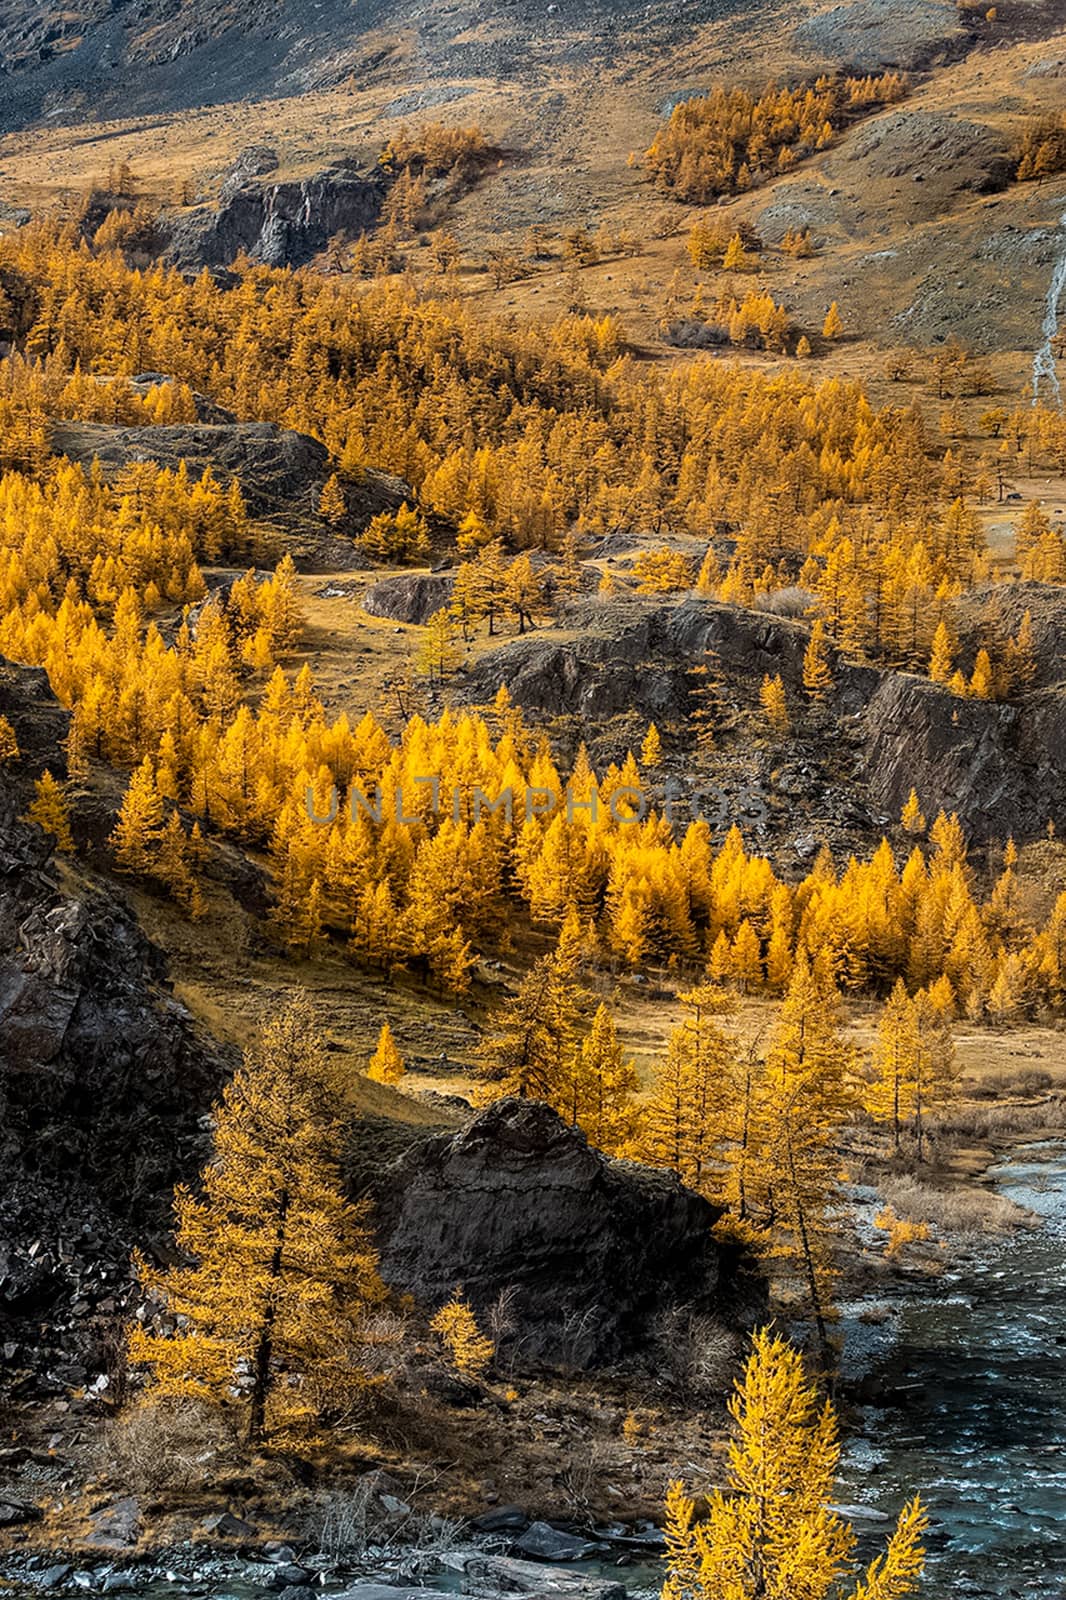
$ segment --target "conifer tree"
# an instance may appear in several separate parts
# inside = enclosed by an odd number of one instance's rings
[[[655,770],[660,766],[662,759],[662,751],[661,738],[654,721],[649,726],[641,748],[641,765],[649,770]]]
[[[764,676],[760,689],[760,702],[770,728],[776,733],[783,735],[789,733],[791,726],[784,686],[781,676],[777,674],[772,678],[768,675]]]
[[[602,1002],[596,1010],[591,1027],[576,1054],[574,1063],[571,1120],[581,1127],[592,1146],[610,1155],[620,1155],[627,1146],[633,1132],[634,1114],[633,1098],[638,1087],[637,1070],[623,1053],[610,1012]]]
[[[271,1022],[228,1086],[216,1114],[213,1158],[202,1174],[202,1194],[179,1188],[175,1195],[177,1244],[193,1264],[158,1270],[139,1260],[141,1284],[181,1320],[174,1333],[154,1333],[137,1324],[130,1336],[130,1359],[149,1368],[158,1394],[199,1396],[229,1407],[236,1391],[251,1442],[345,1412],[355,1394],[371,1381],[364,1319],[386,1297],[365,1212],[342,1197],[340,1169],[340,1094],[323,1041],[314,1033],[307,1001],[297,1001]]]
[[[969,693],[980,699],[989,700],[995,697],[995,679],[988,650],[982,647],[977,654],[974,670],[969,685]]]
[[[147,873],[154,862],[164,822],[164,807],[156,782],[154,766],[150,755],[145,757],[130,779],[110,841],[119,870],[135,873]]]
[[[448,609],[440,609],[429,618],[415,658],[416,669],[427,677],[431,683],[442,685],[450,674],[457,668],[461,660],[461,651],[456,639],[454,623]]]
[[[667,1577],[662,1600],[845,1600],[903,1600],[918,1590],[924,1559],[921,1540],[929,1522],[917,1497],[902,1508],[887,1547],[856,1580],[851,1564],[856,1538],[852,1527],[831,1506],[840,1452],[837,1415],[806,1377],[799,1353],[779,1336],[765,1328],[754,1335],[752,1351],[729,1407],[732,1424],[726,1488],[711,1492],[703,1519],[679,1481],[670,1484],[666,1502]]]
[[[69,808],[62,787],[47,768],[40,778],[35,781],[35,797],[28,810],[27,817],[55,839],[57,849],[65,853],[70,853],[75,849],[71,832]]]
[[[824,621],[820,617],[814,621],[803,661],[803,685],[809,696],[816,701],[824,701],[833,687],[834,680],[830,664]]]
[[[343,487],[337,474],[333,472],[324,484],[318,502],[318,514],[332,525],[337,525],[343,522],[347,515],[347,503]]]
[[[376,1082],[387,1084],[394,1084],[401,1081],[405,1072],[405,1063],[395,1043],[389,1024],[385,1022],[382,1026],[375,1050],[371,1056],[366,1073],[367,1077]]]
[[[451,1301],[439,1309],[429,1324],[444,1344],[451,1364],[461,1377],[473,1380],[481,1379],[490,1366],[495,1352],[492,1340],[482,1333],[472,1309],[464,1296],[462,1288],[458,1286]]]
[[[0,766],[18,759],[20,752],[15,731],[7,717],[0,713]]]
[[[822,336],[827,340],[836,341],[843,335],[844,329],[837,302],[833,300],[828,309],[822,327]]]
[[[916,790],[912,787],[902,809],[900,818],[901,824],[905,831],[910,834],[916,834],[924,831],[926,824],[926,820],[921,810],[920,804]]]
[[[881,1014],[873,1060],[875,1078],[867,1092],[867,1107],[875,1119],[891,1123],[894,1149],[898,1152],[904,1123],[913,1112],[918,1043],[915,1010],[903,980],[899,978]]]
[[[853,1106],[852,1057],[837,1028],[837,996],[828,983],[817,979],[804,953],[798,959],[766,1053],[767,1120],[758,1176],[763,1208],[772,1216],[771,1249],[794,1263],[806,1287],[809,1308],[815,1323],[823,1362],[829,1366],[827,1323],[830,1307],[829,1284],[833,1274],[833,1211],[837,1189],[836,1139]]]
[[[951,636],[945,621],[941,618],[934,632],[928,670],[931,681],[946,683],[950,681],[953,669],[953,648]]]

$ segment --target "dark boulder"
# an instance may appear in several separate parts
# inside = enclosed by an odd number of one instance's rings
[[[449,605],[454,587],[454,574],[404,574],[379,580],[365,591],[362,601],[363,609],[373,616],[410,624],[423,625],[436,611]]]
[[[707,1201],[683,1187],[673,1174],[610,1159],[590,1148],[584,1136],[542,1103],[504,1098],[460,1130],[415,1144],[388,1169],[376,1189],[382,1273],[387,1282],[429,1308],[446,1302],[460,1282],[476,1311],[485,1314],[505,1295],[510,1297],[524,1358],[588,1369],[648,1353],[656,1345],[658,1320],[679,1309],[729,1320],[740,1314],[742,1295],[735,1259],[718,1245],[711,1230],[720,1213]]]

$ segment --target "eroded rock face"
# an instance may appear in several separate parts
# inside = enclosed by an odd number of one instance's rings
[[[736,678],[743,693],[756,696],[764,674],[781,675],[787,687],[799,689],[809,628],[790,619],[707,600],[690,599],[674,605],[589,601],[570,608],[565,625],[578,635],[564,639],[534,635],[508,642],[480,660],[468,679],[472,699],[490,700],[502,681],[522,709],[549,715],[574,714],[597,720],[635,711],[644,719],[668,721],[686,716],[692,692],[690,671],[711,650],[725,679]],[[872,670],[845,666],[838,672],[835,705],[844,712],[858,710],[877,675]]]
[[[60,1358],[93,1360],[97,1313],[113,1316],[128,1288],[130,1245],[167,1230],[173,1183],[194,1176],[206,1154],[207,1136],[201,1121],[222,1083],[226,1066],[218,1052],[195,1034],[189,1015],[167,995],[163,958],[117,901],[91,887],[73,893],[60,889],[48,840],[41,831],[19,820],[21,803],[8,779],[0,775],[0,1340],[15,1347],[5,1366],[45,1368]]]
[[[886,811],[896,816],[913,786],[926,809],[956,812],[970,837],[977,840],[1003,839],[1010,833],[1019,841],[1043,833],[1050,818],[1059,832],[1066,824],[1066,695],[1054,688],[1029,696],[1017,706],[956,697],[947,688],[908,674],[887,674],[869,701],[864,768],[872,798]]]
[[[454,575],[447,573],[437,574],[406,574],[383,579],[368,587],[362,599],[362,606],[370,615],[409,624],[423,625],[437,610],[449,606],[454,586]]]
[[[656,1320],[681,1307],[730,1320],[738,1314],[742,1297],[732,1259],[717,1245],[710,1231],[720,1212],[669,1174],[609,1159],[589,1147],[584,1137],[541,1103],[507,1098],[493,1105],[457,1134],[443,1134],[412,1146],[385,1174],[376,1200],[384,1279],[430,1308],[446,1302],[460,1282],[475,1310],[486,1314],[502,1295],[511,1295],[523,1357],[590,1369],[641,1354],[654,1344]]]
[[[87,467],[98,458],[105,477],[112,481],[131,462],[153,461],[175,470],[184,460],[191,478],[197,478],[209,467],[223,487],[236,478],[252,516],[278,520],[286,528],[314,538],[317,529],[321,568],[357,566],[349,536],[358,533],[380,512],[395,509],[412,494],[409,484],[391,475],[367,468],[356,482],[346,486],[347,517],[324,551],[320,544],[326,525],[317,515],[318,497],[333,468],[328,451],[317,439],[270,422],[215,421],[167,426],[126,427],[62,420],[52,427],[52,449]]]
[[[353,161],[340,161],[316,176],[303,180],[261,185],[240,163],[223,188],[217,208],[204,206],[174,214],[163,225],[167,235],[165,255],[184,270],[228,266],[242,250],[253,259],[272,266],[302,266],[324,249],[333,235],[356,236],[371,228],[378,219],[386,188],[383,178],[362,173]]]

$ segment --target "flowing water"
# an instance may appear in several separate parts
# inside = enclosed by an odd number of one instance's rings
[[[904,1290],[891,1301],[898,1314],[885,1348],[874,1359],[874,1371],[896,1388],[899,1404],[865,1408],[858,1434],[848,1445],[843,1498],[893,1513],[909,1494],[920,1490],[935,1523],[927,1542],[930,1558],[922,1594],[928,1600],[983,1596],[1064,1600],[1066,1586],[1066,1146],[1045,1143],[1003,1162],[993,1171],[998,1191],[1041,1217],[1042,1228],[986,1242],[952,1263],[939,1279]]]
[[[1061,407],[1062,397],[1057,375],[1053,344],[1058,331],[1060,302],[1066,287],[1066,246],[1065,244],[1052,275],[1045,301],[1045,311],[1042,326],[1042,342],[1035,353],[1033,365],[1033,404],[1037,405],[1041,398],[1041,388],[1046,383],[1054,402]],[[1060,219],[1060,225],[1066,229],[1066,212]]]

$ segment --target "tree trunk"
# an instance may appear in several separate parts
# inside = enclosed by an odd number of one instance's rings
[[[285,1231],[290,1200],[286,1189],[280,1197],[274,1249],[271,1257],[269,1280],[271,1287],[257,1341],[253,1363],[254,1378],[249,1410],[248,1441],[252,1445],[262,1439],[265,1428],[266,1407],[272,1385],[271,1367],[273,1354],[273,1334],[277,1307],[273,1286],[280,1277],[286,1236]]]

